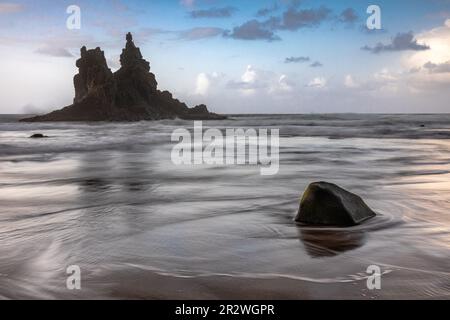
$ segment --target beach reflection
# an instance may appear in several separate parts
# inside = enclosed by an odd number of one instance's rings
[[[364,245],[367,240],[366,231],[361,231],[335,230],[322,230],[319,228],[303,228],[299,227],[298,232],[300,240],[309,256],[313,258],[332,257],[348,251],[354,250]]]

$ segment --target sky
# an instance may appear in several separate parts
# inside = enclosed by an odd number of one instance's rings
[[[42,113],[71,104],[74,96],[73,77],[77,72],[76,63],[81,45],[90,48],[101,47],[105,52],[109,67],[114,71],[120,68],[119,56],[125,44],[125,33],[131,32],[145,59],[151,62],[151,71],[155,73],[161,90],[168,90],[191,106],[204,102],[212,112],[223,113],[332,113],[338,112],[373,113],[419,113],[450,112],[450,0],[352,0],[330,1],[286,0],[128,0],[88,0],[54,1],[0,0],[0,113]],[[381,15],[381,29],[369,30],[366,21],[372,15],[366,11],[370,5],[378,5]],[[67,29],[67,21],[71,15],[66,9],[73,4],[80,8],[80,29]]]

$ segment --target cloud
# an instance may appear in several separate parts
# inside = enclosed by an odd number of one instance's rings
[[[354,9],[350,8],[346,8],[339,16],[339,21],[345,23],[352,24],[358,20],[358,17]]]
[[[286,11],[284,13],[282,19],[282,24],[279,28],[294,31],[302,28],[313,27],[320,25],[324,21],[330,17],[331,10],[323,6],[317,9],[305,9],[299,10],[295,7],[291,7]]]
[[[317,77],[313,79],[305,86],[309,87],[316,88],[324,88],[326,86],[327,82],[327,80],[323,77]]]
[[[318,61],[316,61],[309,66],[313,68],[321,67],[324,65]]]
[[[447,19],[443,25],[421,33],[417,35],[417,38],[420,43],[425,43],[430,46],[430,50],[413,52],[413,54],[406,57],[404,62],[408,68],[421,68],[425,64],[431,61],[436,64],[441,64],[450,60],[450,19]]]
[[[94,39],[92,35],[85,34],[77,32],[71,32],[63,29],[61,33],[43,34],[34,34],[28,33],[27,35],[12,37],[14,36],[7,36],[7,37],[0,35],[0,45],[5,45],[11,47],[24,47],[27,52],[31,54],[38,54],[44,56],[68,58],[80,55],[79,51],[82,46],[86,46],[88,48],[93,48],[100,47],[107,50],[111,48],[117,49],[122,47],[122,45]]]
[[[210,82],[208,77],[205,73],[201,73],[197,76],[196,85],[195,94],[204,96],[205,95],[206,95],[208,91],[210,86]]]
[[[399,74],[396,75],[387,68],[383,68],[383,69],[375,73],[374,76],[375,80],[380,81],[386,82],[390,82],[397,81],[399,78]]]
[[[38,54],[46,55],[54,57],[73,57],[73,54],[68,51],[67,49],[60,47],[55,47],[47,45],[42,47],[41,47],[36,50],[35,53],[40,53]]]
[[[135,32],[135,39],[141,43],[143,43],[159,35],[170,35],[174,36],[171,40],[189,40],[194,41],[203,39],[212,38],[223,34],[225,30],[220,28],[212,27],[196,27],[191,29],[183,30],[168,30],[153,28],[143,28]]]
[[[250,65],[248,65],[246,70],[244,74],[243,74],[241,78],[243,83],[255,83],[257,79],[257,74],[255,69]]]
[[[435,64],[437,63],[428,62],[422,66],[426,69],[431,73],[450,73],[450,61],[448,61],[444,63]]]
[[[229,6],[228,7],[218,8],[213,8],[201,10],[195,10],[190,12],[191,19],[192,18],[224,18],[231,17],[234,12],[238,10],[237,9],[233,7]]]
[[[282,74],[279,78],[277,83],[276,83],[269,88],[269,93],[286,92],[291,92],[294,88],[295,84],[291,81],[289,79],[285,74]]]
[[[411,70],[395,72],[390,71],[385,68],[379,72],[375,73],[372,82],[367,85],[367,87],[371,87],[377,93],[389,93],[397,95],[405,94],[406,95],[415,94],[416,98],[418,93],[430,93],[438,95],[442,95],[443,92],[449,92],[446,90],[450,84],[450,72],[433,72],[426,68],[411,71]],[[432,65],[428,65],[428,67],[435,67]]]
[[[344,83],[345,87],[350,88],[358,88],[359,86],[359,84],[355,82],[355,81],[351,75],[349,74],[345,76]]]
[[[273,32],[272,27],[273,29],[272,23],[275,22],[271,19],[263,22],[254,19],[245,23],[240,26],[234,28],[232,32],[225,32],[224,36],[236,39],[245,40],[261,40],[274,41],[281,39]]]
[[[320,26],[324,22],[333,18],[332,14],[332,10],[324,6],[318,8],[304,9],[299,8],[300,1],[291,1],[289,6],[281,15],[272,17],[263,21],[255,19],[250,20],[237,27],[234,28],[232,32],[228,31],[224,35],[235,39],[248,40],[264,40],[273,41],[282,39],[275,33],[278,31],[297,31],[303,28],[311,28]],[[345,23],[352,23],[358,19],[357,15],[353,9],[349,8],[342,12],[339,17],[338,21]],[[271,8],[263,8],[257,12],[257,17],[263,17],[278,9],[278,5]]]
[[[193,28],[185,31],[181,31],[179,35],[180,39],[191,40],[197,40],[215,37],[224,33],[224,30],[220,28],[210,27],[196,27],[198,28]]]
[[[261,9],[257,11],[256,16],[259,17],[264,17],[278,10],[279,7],[277,3],[276,3],[269,7],[261,8]]]
[[[221,79],[225,75],[216,72],[210,73],[212,74],[202,73],[198,74],[196,81],[196,87],[194,91],[195,95],[206,96],[210,92],[211,86],[217,84]]]
[[[301,63],[308,62],[310,61],[310,57],[298,56],[300,57],[289,57],[285,59],[285,63]],[[316,61],[309,65],[313,68],[321,67],[324,65],[318,61]]]
[[[180,4],[186,7],[190,7],[194,6],[195,2],[195,0],[180,0]]]
[[[285,63],[301,63],[310,61],[310,58],[305,56],[300,56],[296,57],[289,57],[285,59]]]
[[[237,89],[241,93],[245,95],[251,95],[255,94],[259,90],[268,90],[272,81],[278,82],[279,80],[273,73],[262,70],[256,69],[251,65],[247,65],[245,72],[241,76],[240,81],[229,81],[227,87],[230,89]]]
[[[386,44],[379,43],[373,47],[365,46],[361,49],[377,54],[388,51],[407,51],[405,50],[420,51],[428,50],[431,48],[425,44],[419,44],[415,38],[412,32],[407,33],[399,33],[392,39],[392,43]]]
[[[142,44],[156,37],[157,36],[167,34],[173,34],[177,32],[157,28],[153,28],[145,27],[133,32],[133,38],[136,44]],[[123,32],[120,32],[120,35],[123,36]]]
[[[272,17],[266,20],[262,21],[254,19],[246,22],[240,26],[234,28],[232,32],[226,32],[224,35],[235,39],[248,40],[265,40],[269,41],[282,40],[275,32],[281,30],[296,31],[302,28],[315,27],[319,25],[330,17],[331,10],[323,6],[316,9],[298,9],[298,1],[293,1],[290,7],[283,13],[281,17]]]
[[[0,14],[4,14],[21,12],[24,9],[22,5],[20,4],[9,2],[1,2],[0,5]]]
[[[428,64],[427,66],[430,70],[425,67],[415,69],[393,71],[385,67],[375,73],[363,81],[357,81],[349,74],[345,76],[343,85],[348,89],[352,89],[354,94],[361,94],[365,95],[370,94],[373,98],[388,97],[396,97],[400,98],[414,95],[414,99],[420,98],[419,94],[436,94],[441,95],[450,84],[450,69],[446,72],[433,72],[434,64]],[[446,71],[444,69],[438,71]]]
[[[278,97],[280,98],[285,97],[294,92],[295,83],[290,79],[288,75],[255,68],[251,65],[248,65],[238,81],[233,80],[227,83],[227,89],[236,90],[245,97],[253,97],[257,98],[266,97],[270,97],[270,99]]]

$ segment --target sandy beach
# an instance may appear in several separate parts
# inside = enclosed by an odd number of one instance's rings
[[[1,168],[0,200],[2,204],[0,219],[0,294],[1,298],[62,299],[104,298],[109,299],[414,299],[448,299],[450,290],[449,271],[450,208],[448,116],[374,115],[320,115],[280,116],[235,116],[219,122],[204,122],[205,127],[225,128],[231,126],[247,128],[280,127],[280,172],[273,176],[262,176],[257,165],[210,166],[204,165],[191,167],[175,166],[170,160],[170,133],[177,128],[193,126],[189,121],[171,121],[128,123],[97,123],[18,124],[11,116],[0,122]],[[348,228],[316,228],[297,225],[293,220],[298,210],[300,196],[310,182],[321,180],[334,182],[361,196],[378,215],[364,224]],[[77,265],[81,268],[82,290],[76,292],[66,289],[67,266]],[[382,273],[380,290],[367,290],[367,267],[377,265]],[[36,141],[28,138],[32,132],[42,132],[50,138]]]

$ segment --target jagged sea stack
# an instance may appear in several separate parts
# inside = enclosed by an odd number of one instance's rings
[[[337,185],[325,182],[317,182],[309,185],[302,198],[299,211],[295,221],[309,225],[349,227],[357,225],[377,215],[369,208],[360,197],[350,192],[343,189]]]
[[[28,122],[53,121],[132,121],[170,119],[178,118],[196,120],[207,120],[224,119],[225,117],[209,112],[205,105],[201,105],[191,108],[173,97],[170,92],[157,90],[158,84],[154,74],[150,72],[150,63],[143,58],[140,49],[134,45],[132,36],[129,32],[126,37],[126,45],[120,57],[121,68],[114,74],[108,67],[104,53],[100,48],[87,50],[85,46],[81,48],[81,58],[75,63],[80,72],[74,77],[75,97],[72,105],[48,114],[21,120]]]

